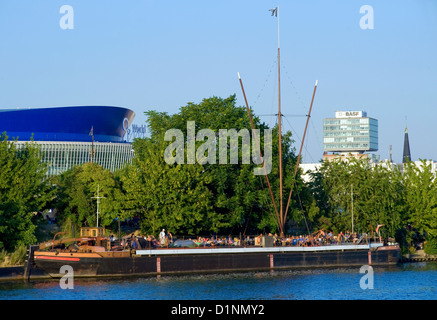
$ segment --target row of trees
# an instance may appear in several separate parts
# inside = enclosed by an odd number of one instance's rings
[[[100,211],[104,213],[100,225],[109,225],[114,218],[140,217],[141,231],[146,234],[157,234],[163,227],[174,234],[183,234],[187,235],[221,233],[226,234],[237,233],[255,234],[260,230],[275,232],[277,228],[277,222],[264,176],[253,175],[253,169],[260,166],[254,163],[241,164],[241,150],[239,150],[239,164],[220,164],[200,163],[190,164],[182,163],[168,164],[164,159],[166,150],[170,143],[163,138],[169,129],[179,129],[187,138],[187,121],[194,121],[196,133],[201,129],[208,128],[218,133],[220,129],[227,128],[236,130],[251,129],[249,116],[245,108],[235,106],[235,95],[225,99],[214,97],[204,100],[199,104],[190,103],[186,106],[181,108],[178,114],[172,115],[162,112],[151,111],[147,112],[150,137],[133,141],[135,157],[131,163],[113,174],[89,164],[74,168],[56,178],[57,200],[54,205],[62,215],[62,223],[79,225],[86,223],[90,225],[95,224],[95,203],[92,199],[99,185],[101,194],[106,197],[101,203]],[[296,158],[292,148],[291,133],[286,133],[283,138],[284,157],[284,187],[291,187]],[[277,165],[278,155],[277,144],[273,146],[273,168],[269,178],[273,191],[277,195],[279,186]],[[263,129],[269,127],[255,118],[255,127]],[[303,189],[302,179],[298,179],[295,189]],[[205,141],[194,141],[197,150]],[[275,127],[272,134],[277,136],[279,130]],[[184,156],[189,156],[185,147]],[[260,141],[263,146],[263,136]]]
[[[236,106],[235,95],[225,99],[214,97],[203,100],[200,104],[189,103],[174,115],[153,111],[147,112],[150,137],[133,141],[135,159],[121,170],[113,173],[96,164],[90,163],[75,167],[57,177],[45,178],[46,165],[40,162],[38,147],[31,143],[19,148],[3,135],[0,145],[0,246],[10,249],[19,244],[36,243],[35,231],[37,223],[34,214],[50,207],[57,210],[57,222],[67,229],[96,224],[96,192],[98,187],[101,195],[99,225],[116,229],[116,221],[138,216],[142,233],[156,235],[163,227],[174,234],[253,234],[261,232],[278,232],[278,225],[272,200],[264,176],[253,175],[255,163],[241,164],[241,149],[238,164],[182,163],[167,164],[163,157],[171,141],[165,141],[164,136],[169,129],[178,129],[188,138],[187,121],[195,121],[196,132],[207,127],[218,134],[220,129],[252,129],[246,108]],[[294,183],[286,230],[309,233],[322,228],[336,232],[352,229],[352,210],[355,231],[371,233],[382,223],[384,236],[395,237],[406,249],[414,239],[424,237],[432,244],[437,238],[437,182],[430,165],[425,162],[419,167],[410,162],[403,170],[382,165],[371,166],[366,160],[326,162],[314,173],[310,183],[303,183],[300,170],[294,178],[296,156],[291,133],[287,131],[283,136],[284,207],[291,187]],[[272,168],[269,179],[275,199],[275,205],[279,208],[278,139],[278,127],[272,128]],[[266,129],[267,125],[254,117],[255,128]],[[205,142],[197,138],[195,144],[197,150]],[[265,137],[259,137],[263,147]]]
[[[52,192],[49,186],[44,180],[46,169],[46,165],[41,162],[38,148],[34,145],[29,143],[19,147],[14,143],[10,143],[6,134],[0,134],[0,249],[11,249],[20,244],[28,244],[33,243],[37,240],[35,236],[36,226],[34,217],[36,213],[44,209],[51,197]]]
[[[390,163],[381,163],[373,166],[366,160],[359,160],[353,159],[348,162],[342,161],[324,162],[319,170],[312,174],[312,181],[309,185],[320,212],[313,220],[319,227],[324,227],[336,231],[351,230],[353,221],[355,226],[355,231],[372,234],[378,225],[383,225],[384,234],[394,238],[406,248],[414,242],[422,242],[427,239],[430,246],[435,246],[435,239],[437,239],[437,181],[433,172],[432,163],[422,160],[419,166],[412,162],[397,167]]]

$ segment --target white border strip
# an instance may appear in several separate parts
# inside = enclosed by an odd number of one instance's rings
[[[136,255],[169,255],[192,254],[221,254],[244,253],[271,253],[280,252],[278,253],[287,252],[310,252],[331,251],[354,250],[367,250],[372,247],[373,249],[384,245],[381,243],[373,243],[375,244],[353,245],[339,245],[325,246],[303,247],[274,247],[228,248],[194,248],[166,249],[138,250],[136,250]]]

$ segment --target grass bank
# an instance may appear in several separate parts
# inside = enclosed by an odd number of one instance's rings
[[[27,247],[23,245],[24,246],[18,246],[13,252],[9,253],[4,249],[0,252],[0,267],[5,267],[20,266],[24,265],[24,264],[26,257]]]

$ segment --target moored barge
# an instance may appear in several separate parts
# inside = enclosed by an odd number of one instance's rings
[[[307,247],[290,247],[286,246],[270,247],[231,247],[227,248],[219,247],[136,249],[130,249],[110,248],[109,239],[98,235],[103,233],[102,228],[87,228],[87,230],[81,231],[82,235],[94,232],[95,237],[89,236],[74,240],[80,245],[71,245],[61,250],[55,248],[55,244],[72,242],[72,239],[53,241],[40,245],[38,249],[33,252],[32,266],[45,272],[55,279],[66,275],[61,268],[66,265],[71,267],[74,273],[74,277],[97,277],[138,276],[183,274],[210,273],[245,271],[261,271],[291,269],[337,267],[359,267],[364,265],[381,266],[394,265],[398,263],[400,258],[400,249],[398,245],[384,245],[380,243],[331,245]]]

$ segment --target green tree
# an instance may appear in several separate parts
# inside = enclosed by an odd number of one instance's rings
[[[313,174],[313,182],[311,186],[320,210],[320,217],[324,217],[322,221],[325,228],[327,220],[331,223],[330,228],[336,232],[347,230],[351,231],[353,222],[354,231],[369,233],[375,230],[378,225],[383,224],[387,236],[395,237],[396,232],[402,225],[402,212],[403,206],[402,197],[403,191],[402,176],[398,168],[388,168],[388,164],[379,164],[371,165],[367,159],[351,159],[347,161],[338,160],[334,161],[325,161],[319,170]]]
[[[246,107],[235,107],[235,94],[225,99],[214,97],[205,99],[199,104],[191,103],[181,108],[179,113],[172,115],[162,112],[150,111],[146,112],[150,138],[134,141],[135,161],[123,171],[121,180],[128,199],[125,204],[128,211],[140,214],[143,231],[155,232],[164,227],[174,233],[207,233],[212,232],[253,233],[259,230],[276,231],[277,227],[274,209],[264,176],[254,175],[253,170],[257,165],[252,162],[248,164],[242,164],[243,152],[240,139],[237,164],[230,164],[230,151],[227,155],[226,163],[219,163],[221,129],[234,129],[238,132],[246,130],[251,133],[250,121]],[[187,163],[191,154],[188,150],[189,131],[188,122],[194,122],[196,134],[202,129],[211,129],[214,133],[213,144],[216,148],[214,154],[209,150],[200,155],[211,156],[215,163]],[[164,161],[165,149],[173,142],[164,140],[165,133],[170,129],[180,130],[184,138],[182,163],[169,164]],[[284,186],[291,187],[294,171],[295,156],[292,147],[291,133],[287,132],[283,137]],[[273,142],[273,157],[272,172],[268,175],[278,201],[277,143]],[[255,127],[263,133],[263,129],[268,129],[267,125],[254,116]],[[205,141],[195,141],[196,153],[206,144]],[[302,189],[301,179],[297,179],[296,190]],[[278,131],[276,126],[273,130],[273,141],[277,138]],[[291,218],[295,209],[294,195],[290,213]],[[264,136],[258,137],[261,143],[261,150],[264,150]],[[228,140],[226,145],[227,151],[234,147]]]
[[[0,136],[0,243],[0,247],[4,247],[8,250],[20,245],[27,245],[36,242],[35,231],[36,227],[33,221],[33,217],[44,208],[46,203],[50,200],[51,195],[48,184],[45,178],[47,168],[45,164],[41,163],[40,152],[38,146],[31,142],[19,146],[13,141],[9,141],[5,133]]]
[[[424,235],[431,239],[437,239],[437,183],[435,175],[432,171],[431,163],[421,159],[421,162],[419,166],[412,162],[405,164],[404,171],[404,177],[405,191],[404,196],[406,220],[414,229],[418,231],[420,235]]]
[[[217,227],[217,217],[211,216],[211,209],[209,192],[205,185],[208,176],[204,175],[202,166],[190,166],[178,165],[170,168],[164,161],[164,151],[163,146],[146,138],[134,141],[135,157],[132,164],[125,167],[121,174],[121,180],[125,194],[124,209],[131,216],[141,216],[141,232],[156,234],[163,228],[173,233],[185,233],[192,234],[200,232],[208,221],[212,228]]]
[[[320,208],[319,215],[314,217],[316,229],[322,228],[331,230],[338,228],[343,231],[351,228],[351,216],[347,209],[350,202],[350,174],[346,162],[342,161],[324,161],[319,169],[311,173],[312,179],[310,186],[318,208]]]
[[[118,217],[124,218],[128,217],[122,213],[123,196],[120,183],[113,173],[97,164],[91,163],[86,163],[80,166],[76,166],[69,170],[54,178],[53,182],[56,186],[57,197],[53,205],[58,211],[57,218],[59,223],[64,226],[73,224],[77,228],[84,226],[95,226],[97,222],[97,191],[99,188],[99,197],[105,197],[100,199],[99,212],[99,226],[105,227],[110,225],[113,220]]]

